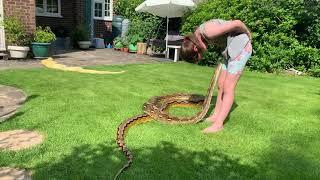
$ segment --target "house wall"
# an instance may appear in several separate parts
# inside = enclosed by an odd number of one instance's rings
[[[28,32],[31,33],[35,30],[36,25],[35,14],[35,0],[5,0],[3,1],[4,9],[4,13],[5,17],[14,16],[16,16],[20,18],[25,25],[27,29]]]
[[[83,23],[83,18],[84,0],[61,0],[61,5],[62,3],[61,10],[61,16],[63,17],[54,17],[36,16],[36,20],[37,26],[49,26],[52,30],[54,32],[57,34],[58,31],[62,29],[66,31],[65,32],[64,36],[70,36],[72,32],[76,25],[81,23],[82,21]]]
[[[108,41],[109,40],[107,39],[112,37],[112,21],[95,20],[94,21],[94,36],[97,37],[104,38]],[[115,6],[117,0],[113,0],[113,6]],[[108,43],[110,42],[105,42]]]
[[[61,12],[62,18],[58,17],[49,17],[37,16],[36,19],[37,26],[48,26],[55,32],[59,29],[63,28],[66,29],[66,36],[70,36],[75,26],[77,26],[77,25],[85,22],[84,12],[85,8],[85,0],[61,0],[62,7],[61,8]],[[94,20],[94,37],[102,37],[100,36],[106,37],[111,36],[112,26],[112,21]]]
[[[62,18],[58,17],[52,17],[36,16],[36,22],[37,26],[48,26],[55,32],[60,28],[61,30],[62,26],[66,31],[66,36],[70,36],[75,26],[77,26],[77,25],[85,22],[84,12],[85,10],[85,1],[87,0],[61,0],[62,7],[61,8],[61,12]],[[111,36],[112,36],[112,21],[94,20],[94,37],[100,37],[107,38]],[[116,1],[117,0],[112,1],[115,3]]]

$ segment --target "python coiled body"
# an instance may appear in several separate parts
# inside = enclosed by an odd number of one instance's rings
[[[203,119],[209,110],[212,97],[221,69],[221,63],[216,69],[214,74],[211,79],[209,87],[207,92],[207,96],[205,96],[194,94],[189,94],[179,93],[170,95],[153,97],[147,102],[143,105],[143,109],[144,113],[128,119],[124,121],[118,126],[117,133],[116,142],[119,148],[123,152],[127,159],[127,163],[119,170],[114,179],[117,179],[120,174],[133,163],[133,156],[127,147],[125,143],[125,135],[129,128],[137,124],[141,124],[152,120],[153,119],[164,123],[175,124],[193,124],[197,123]],[[202,105],[201,110],[195,116],[191,117],[176,117],[169,114],[168,110],[173,104],[182,105]]]

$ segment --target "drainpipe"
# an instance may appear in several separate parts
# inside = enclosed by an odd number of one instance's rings
[[[94,0],[87,0],[91,2],[89,4],[91,5],[90,10],[91,8],[91,12],[90,15],[91,13],[90,24],[90,34],[91,32],[90,36],[92,40],[94,37]]]
[[[5,33],[3,25],[0,24],[0,51],[6,51],[5,37]],[[4,18],[3,4],[3,0],[0,0],[0,21],[2,22]]]

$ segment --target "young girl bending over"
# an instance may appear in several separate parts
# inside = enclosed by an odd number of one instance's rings
[[[206,51],[209,44],[212,44],[222,49],[222,54],[226,60],[222,64],[222,70],[218,82],[218,94],[215,108],[213,113],[207,120],[213,123],[211,126],[203,130],[204,133],[212,133],[217,132],[223,129],[223,124],[229,113],[233,104],[234,100],[235,88],[244,68],[252,53],[251,34],[249,30],[244,23],[239,20],[226,21],[218,19],[214,19],[200,25],[195,32],[185,37],[181,51],[182,56],[187,60],[199,60],[202,58],[202,54]]]

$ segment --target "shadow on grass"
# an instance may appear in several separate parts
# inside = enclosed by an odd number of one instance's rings
[[[18,110],[27,103],[39,97],[39,95],[31,95],[26,98],[26,99],[20,106],[17,110],[18,111],[20,112],[18,112],[16,113],[6,120],[9,121],[23,115],[25,112],[20,111]]]
[[[315,153],[316,149],[313,148],[318,142],[318,134],[314,134],[306,132],[305,134],[295,133],[289,134],[291,135],[276,136],[272,139],[272,143],[270,147],[264,153],[260,162],[259,163],[260,171],[263,172],[263,177],[257,179],[320,179],[320,158]]]
[[[30,97],[29,95],[24,103],[30,102],[31,101],[39,97],[39,95],[30,95]]]
[[[133,165],[121,175],[120,179],[212,179],[213,177],[221,179],[234,178],[243,178],[245,179],[254,177],[256,173],[256,168],[248,165],[241,164],[238,159],[230,157],[220,152],[211,150],[196,151],[180,148],[173,144],[168,142],[162,142],[157,146],[144,148],[132,149],[135,158]],[[122,166],[125,162],[124,157],[121,152],[116,149],[114,142],[110,142],[93,146],[88,144],[79,146],[74,148],[71,153],[62,157],[58,160],[54,162],[47,162],[37,166],[33,174],[33,179],[47,179],[52,177],[59,179],[72,179],[76,178],[85,179],[111,179]]]
[[[26,100],[19,106],[22,106],[17,109],[18,112],[17,112],[8,118],[4,121],[5,123],[5,121],[8,122],[14,119],[24,115],[25,113],[25,111],[19,111],[20,108],[25,104],[30,101],[32,101],[32,100],[37,98],[38,97],[40,96],[38,95],[32,95],[28,96]]]
[[[25,112],[18,112],[12,115],[12,116],[5,120],[7,122],[8,122],[18,117],[23,116]]]

